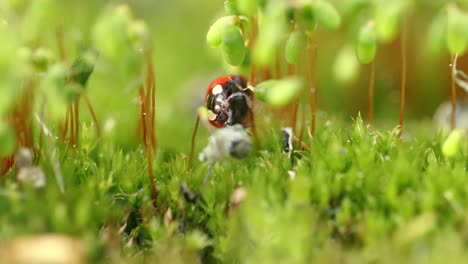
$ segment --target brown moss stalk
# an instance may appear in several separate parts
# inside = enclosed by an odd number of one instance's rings
[[[75,130],[75,134],[74,132],[75,137],[74,142],[76,146],[79,142],[79,128],[80,124],[79,119],[79,102],[80,98],[78,97],[77,97],[74,102],[74,112]]]
[[[156,139],[155,126],[155,116],[156,112],[155,107],[155,90],[156,88],[155,83],[154,66],[152,60],[152,56],[150,51],[146,51],[145,55],[147,67],[146,90],[147,88],[146,97],[146,105],[148,112],[147,114],[150,116],[148,129],[148,133],[150,138],[152,148],[155,149],[157,143]]]
[[[454,130],[456,127],[456,105],[457,97],[455,81],[454,75],[456,62],[456,56],[453,56],[452,54],[451,59],[451,119],[450,117],[451,130]]]
[[[85,94],[84,93],[83,97],[87,105],[88,109],[89,110],[96,128],[97,135],[99,140],[101,140],[101,133],[100,126],[98,120],[91,103],[88,96]]]
[[[406,30],[406,26],[407,28],[405,21],[403,21],[402,31],[401,36],[401,73],[400,96],[400,106],[399,125],[399,129],[398,136],[401,137],[403,133],[404,120],[405,104],[406,89],[407,81],[407,51]]]
[[[68,108],[70,113],[70,139],[69,141],[71,146],[73,146],[75,143],[75,126],[74,115],[73,104],[70,104]]]
[[[307,49],[309,57],[309,72],[307,80],[308,80],[308,88],[310,104],[311,117],[310,132],[313,137],[315,135],[316,125],[317,92],[315,76],[316,67],[317,59],[317,49],[313,46],[313,42],[312,35],[309,31],[308,35],[307,33],[308,39]]]
[[[298,148],[302,150],[304,131],[306,129],[306,125],[305,112],[304,105],[301,105],[301,125],[299,133],[298,142]]]
[[[196,137],[199,125],[200,119],[200,118],[197,114],[197,116],[194,129],[192,135],[191,143],[191,147],[189,155],[189,164],[190,168],[192,166],[193,158],[194,154],[195,146]]]
[[[254,108],[255,110],[255,99],[256,98],[252,97],[252,106],[249,112],[249,121],[251,125],[253,135],[255,144],[257,148],[260,148],[260,142],[256,125],[255,119],[255,115],[253,111]],[[256,16],[252,16],[250,20],[251,22],[251,29],[249,43],[248,45],[251,51],[254,49],[258,33],[258,24]],[[251,62],[250,85],[254,87],[255,87],[256,83],[256,64],[254,59],[252,58]]]
[[[151,193],[153,202],[153,205],[156,210],[157,206],[157,190],[154,181],[152,162],[152,152],[153,150],[149,142],[150,140],[147,133],[148,132],[147,127],[148,124],[147,119],[147,107],[145,103],[146,102],[145,97],[144,88],[140,85],[139,91],[139,95],[141,111],[141,116],[143,132],[143,140],[147,156],[148,173],[148,177],[150,182]]]
[[[368,124],[371,124],[373,120],[374,108],[374,100],[375,80],[375,59],[371,62],[370,69],[369,87],[368,102],[368,109],[367,118]]]

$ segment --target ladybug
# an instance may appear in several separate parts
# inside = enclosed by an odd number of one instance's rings
[[[228,126],[232,126],[236,124],[245,125],[249,112],[251,109],[251,103],[253,95],[252,90],[248,87],[246,78],[239,75],[228,75],[226,76],[220,77],[212,81],[207,90],[205,96],[205,105],[208,110],[208,119],[210,124],[218,128],[222,128]]]

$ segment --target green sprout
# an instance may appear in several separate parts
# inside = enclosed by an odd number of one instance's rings
[[[361,63],[368,64],[374,61],[377,51],[377,36],[375,28],[375,23],[372,21],[365,23],[359,32],[356,47],[357,51],[357,55]]]
[[[442,148],[442,152],[446,157],[451,158],[455,157],[463,148],[464,142],[463,143],[464,136],[464,132],[461,130],[453,130],[446,139],[443,144]]]

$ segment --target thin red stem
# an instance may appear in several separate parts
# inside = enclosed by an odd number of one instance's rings
[[[374,108],[374,100],[375,80],[375,60],[373,60],[371,64],[370,70],[369,87],[368,108],[368,112],[367,119],[369,124],[371,124],[373,120]]]
[[[78,96],[75,100],[74,104],[75,118],[75,144],[78,144],[79,140],[79,128],[80,124],[79,119],[79,98]]]
[[[401,39],[401,78],[400,105],[399,128],[399,132],[398,136],[401,137],[403,133],[404,118],[405,106],[406,86],[407,82],[407,52],[406,29],[406,24],[404,21],[403,24]]]
[[[312,42],[312,37],[310,32],[308,35],[308,41],[309,63],[309,73],[308,82],[309,88],[308,86],[310,104],[311,116],[310,133],[311,131],[312,136],[316,135],[315,134],[316,126],[316,108],[317,94],[316,96],[317,90],[316,85],[315,74],[317,55],[317,49],[313,47]]]
[[[453,131],[456,127],[456,104],[457,98],[456,87],[455,83],[454,74],[453,74],[455,70],[454,68],[455,66],[455,56],[451,56],[451,120],[451,128]]]
[[[194,154],[195,146],[196,137],[199,125],[200,119],[198,115],[197,116],[194,129],[192,135],[191,143],[191,147],[189,157],[189,164],[190,168],[192,166],[193,158]]]
[[[145,99],[144,88],[140,86],[139,91],[140,102],[141,108],[141,112],[143,131],[143,140],[147,155],[148,171],[148,175],[150,183],[151,192],[153,203],[154,208],[156,209],[157,207],[157,192],[156,187],[154,182],[152,162],[152,149],[149,144],[148,142],[147,131],[147,116],[145,103]]]
[[[87,105],[91,115],[96,128],[97,135],[99,140],[101,139],[101,132],[99,123],[94,111],[91,103],[87,95],[85,93],[83,96]]]

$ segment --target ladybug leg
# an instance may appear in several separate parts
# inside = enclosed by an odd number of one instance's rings
[[[226,84],[228,86],[232,93],[236,93],[238,91],[245,91],[251,89],[251,87],[250,86],[246,87],[242,87],[239,83],[234,80],[228,80]]]

